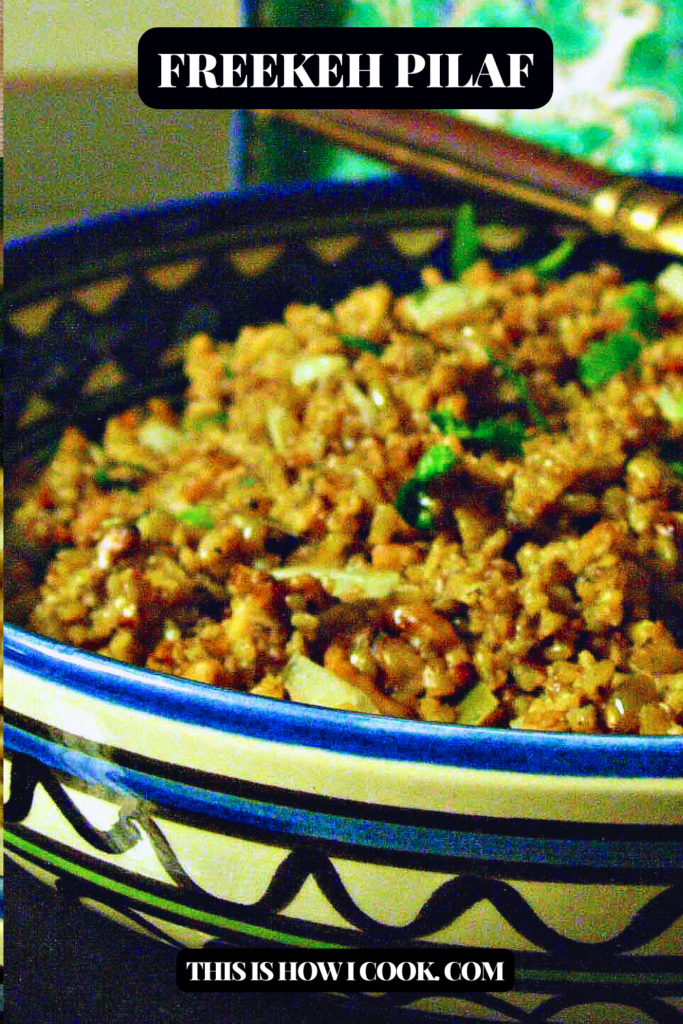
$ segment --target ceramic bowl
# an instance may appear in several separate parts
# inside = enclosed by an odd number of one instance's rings
[[[255,698],[141,670],[52,642],[11,624],[5,630],[6,851],[19,865],[79,900],[140,931],[177,946],[235,945],[392,947],[485,946],[515,951],[516,988],[502,995],[379,997],[378,1012],[520,1021],[669,1021],[683,1009],[683,741],[674,738],[598,737],[465,728],[379,718]],[[451,211],[461,196],[441,187],[396,180],[213,197],[118,215],[8,246],[6,372],[10,504],[25,472],[68,420],[94,431],[104,417],[152,393],[182,390],[175,346],[199,326],[232,338],[240,324],[276,318],[292,299],[333,302],[354,286],[382,278],[397,288],[416,288],[421,266],[447,264]],[[545,218],[476,198],[480,222],[500,225],[483,233],[498,262],[524,261],[547,251],[558,235]],[[655,274],[667,260],[627,252],[605,240],[588,239],[575,254],[574,267],[598,258],[618,260],[630,277]],[[114,365],[122,383],[103,391],[101,364]]]

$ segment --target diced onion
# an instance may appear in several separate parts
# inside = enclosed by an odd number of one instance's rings
[[[335,373],[339,374],[344,373],[348,370],[349,366],[348,360],[342,355],[323,354],[304,358],[297,360],[292,367],[291,374],[292,383],[297,387],[306,386],[325,379]]]
[[[683,264],[676,263],[672,263],[657,277],[656,282],[660,289],[666,292],[674,298],[683,303]]]
[[[683,422],[683,390],[675,394],[663,387],[659,391],[656,400],[665,418],[673,423],[678,423]]]
[[[357,409],[367,427],[371,427],[376,421],[376,417],[377,410],[371,399],[362,393],[358,387],[345,379],[343,386],[344,394],[348,401]]]
[[[401,582],[400,573],[390,570],[356,569],[342,569],[326,566],[301,566],[288,566],[272,570],[272,575],[279,580],[291,579],[301,576],[309,575],[319,580],[331,596],[338,598],[381,600],[386,598],[397,589]]]
[[[288,425],[291,425],[291,417],[287,410],[281,406],[272,406],[267,410],[266,417],[266,424],[273,446],[278,454],[284,455],[287,449]]]
[[[375,714],[381,714],[380,710],[369,695],[303,655],[294,654],[284,669],[281,678],[285,689],[293,701],[311,705]]]
[[[179,430],[164,422],[154,419],[148,419],[141,427],[139,431],[139,440],[142,445],[159,454],[168,454],[184,440],[183,435]]]
[[[458,704],[456,710],[456,723],[460,725],[477,725],[482,726],[490,722],[498,708],[500,702],[489,689],[485,682],[479,681]]]
[[[486,290],[459,282],[445,282],[423,293],[409,296],[404,300],[403,309],[412,323],[419,331],[426,332],[466,312],[473,311],[483,305],[487,298]]]

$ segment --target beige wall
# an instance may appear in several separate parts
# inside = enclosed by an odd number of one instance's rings
[[[218,111],[156,111],[144,106],[138,98],[136,82],[137,41],[147,27],[180,25],[237,25],[237,1],[184,0],[182,5],[146,0],[106,3],[101,0],[12,0],[6,5],[5,96],[5,239],[113,209],[225,189],[232,185],[228,161],[230,113]]]
[[[10,0],[5,11],[6,38],[5,71],[10,78],[53,72],[75,74],[86,72],[97,73],[135,69],[137,61],[137,42],[144,31],[150,27],[197,26],[231,26],[237,24],[238,0],[182,0],[181,4],[166,0],[31,0]]]

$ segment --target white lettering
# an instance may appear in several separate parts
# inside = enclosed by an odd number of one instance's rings
[[[488,977],[488,980],[494,980],[500,982],[504,981],[504,962],[497,962],[494,964],[485,961],[482,963],[483,975]]]
[[[209,962],[203,962],[204,974],[203,980],[208,982],[212,980],[219,981],[226,980],[225,975],[224,968],[229,968],[229,964],[218,961],[211,961]]]
[[[422,963],[424,962],[418,962],[418,979],[421,981],[427,981],[436,982],[440,980],[438,975],[436,976],[432,974],[430,968],[434,966],[434,962]]]
[[[461,980],[460,969],[460,962],[450,962],[446,964],[445,971],[445,976],[448,981],[457,981]],[[457,968],[457,972],[454,976],[452,968]]]
[[[521,59],[526,57],[531,65],[534,61],[534,54],[522,54],[512,53],[508,54],[510,61],[510,88],[523,88],[521,81],[521,74],[527,76],[529,72],[529,66],[521,67]]]
[[[304,961],[298,965],[298,976],[300,980],[311,983],[317,976],[318,970],[318,965],[314,962]]]
[[[441,61],[444,54],[438,54],[432,53],[428,55],[429,57],[430,68],[428,88],[442,88],[441,77]]]
[[[370,77],[366,87],[373,88],[382,88],[380,77],[380,65],[382,54],[365,54],[351,53],[347,55],[349,66],[349,75],[347,84],[349,88],[361,88],[360,77],[361,73]],[[361,57],[367,57],[369,66],[361,68],[360,63]]]
[[[317,965],[320,976],[325,981],[338,981],[342,966],[342,962],[328,962],[320,961]]]
[[[479,963],[472,961],[461,964],[461,976],[466,981],[472,982],[480,980],[482,973],[481,965]]]
[[[213,71],[217,63],[216,58],[211,54],[200,54],[192,53],[188,54],[189,62],[189,75],[188,88],[202,88],[201,77],[203,76],[206,87],[212,89],[219,88]]]
[[[232,965],[228,964],[228,968],[232,967],[232,976],[227,979],[229,980],[243,981],[246,980],[246,971],[244,962],[238,962],[233,963]]]
[[[481,77],[485,75],[490,78],[492,86],[499,88],[506,88],[505,84],[492,54],[488,53],[485,58],[476,83],[478,88]]]
[[[184,64],[186,54],[159,54],[161,61],[161,77],[160,88],[175,88],[172,82],[172,76],[178,74],[180,69],[178,65],[173,66],[172,61],[174,57],[180,61],[180,65]]]
[[[283,961],[279,963],[279,980],[284,981],[288,980],[293,981],[297,980],[297,962],[287,962]]]
[[[278,86],[277,77],[277,69],[274,65],[277,59],[277,54],[255,53],[252,55],[253,61],[253,79],[252,86],[260,88],[272,88]],[[266,68],[266,61],[273,62]],[[266,75],[270,76],[270,81],[265,80]]]
[[[469,88],[476,87],[472,75],[467,83],[460,83],[460,69],[459,65],[461,54],[447,54],[448,64],[448,88]]]
[[[367,981],[374,981],[376,977],[375,973],[373,973],[372,977],[368,977],[368,970],[371,968],[375,969],[375,965],[371,962],[363,962],[360,967],[360,975],[362,980]]]
[[[408,80],[411,75],[423,71],[426,66],[426,60],[419,54],[402,54],[397,54],[398,64],[398,75],[397,88],[413,88]]]
[[[319,57],[319,88],[325,88],[344,87],[341,64],[342,58],[342,54],[334,54],[322,53],[318,55]],[[337,79],[335,82],[331,81],[331,75]]]
[[[396,966],[390,962],[380,962],[377,966],[376,975],[377,979],[384,982],[393,981],[396,975]]]
[[[246,54],[225,54],[221,54],[223,77],[222,88],[229,88],[248,87],[247,77]]]
[[[418,968],[414,963],[408,962],[400,962],[397,966],[396,974],[401,981],[413,981],[418,973]]]
[[[199,970],[204,966],[204,962],[195,961],[191,961],[186,965],[189,967],[191,975],[191,981],[196,982],[200,980],[199,975]]]
[[[287,88],[296,88],[295,78],[297,78],[300,86],[307,88],[316,88],[315,84],[311,79],[304,67],[307,60],[313,56],[313,54],[306,54],[302,55],[296,54],[287,53],[282,54],[284,75],[282,83],[282,87]],[[302,58],[298,64],[297,58]]]

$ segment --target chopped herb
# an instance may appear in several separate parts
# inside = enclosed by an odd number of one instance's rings
[[[565,238],[557,247],[536,262],[532,267],[538,277],[544,278],[552,276],[565,266],[573,254],[579,239],[577,238]]]
[[[429,493],[428,485],[433,481],[447,474],[457,461],[457,457],[448,446],[443,445],[431,448],[420,459],[411,478],[399,490],[395,504],[396,509],[406,522],[419,529],[431,530],[435,528],[434,502]]]
[[[339,338],[346,347],[360,351],[368,352],[378,357],[382,354],[383,350],[381,346],[362,338],[343,335]]]
[[[459,279],[463,272],[477,261],[480,251],[480,243],[474,208],[471,203],[463,203],[455,211],[453,221],[451,259],[451,272],[454,279]]]
[[[636,281],[628,287],[616,302],[617,307],[624,307],[629,313],[629,326],[607,336],[603,342],[594,342],[578,361],[578,377],[589,390],[594,390],[602,386],[616,374],[626,369],[638,359],[642,347],[634,332],[646,337],[651,337],[656,331],[658,319],[654,289],[646,282]]]
[[[645,337],[651,338],[655,335],[658,322],[658,316],[655,289],[645,281],[637,281],[629,285],[624,292],[615,302],[616,308],[624,308],[630,313],[629,327]]]
[[[580,358],[578,362],[578,377],[589,390],[595,390],[605,384],[616,374],[627,368],[635,362],[641,352],[641,345],[629,329],[611,333],[603,342],[594,342]]]
[[[484,419],[473,427],[456,417],[448,410],[435,410],[429,413],[432,422],[445,434],[452,434],[463,440],[470,441],[481,448],[495,450],[505,456],[517,457],[522,455],[522,442],[526,435],[526,428],[520,420]]]
[[[226,363],[223,368],[223,375],[227,378],[231,379],[234,378],[234,373],[229,363]]]
[[[427,492],[423,483],[412,478],[402,486],[398,493],[395,504],[396,509],[405,522],[421,530],[433,530],[436,524],[433,508],[434,503]]]
[[[534,424],[543,430],[549,430],[549,423],[543,412],[530,394],[528,382],[522,374],[512,369],[509,364],[496,358],[489,348],[486,348],[487,355],[492,364],[500,370],[503,377],[514,385]]]
[[[224,426],[228,426],[229,414],[226,410],[216,413],[200,417],[191,422],[191,429],[199,431],[212,424]]]
[[[38,465],[45,466],[51,463],[59,448],[59,443],[56,441],[39,449],[36,453],[35,458]]]
[[[191,525],[202,529],[209,530],[213,528],[214,522],[209,509],[206,505],[200,504],[194,506],[190,506],[182,510],[175,513],[178,519]]]
[[[238,487],[252,487],[256,486],[258,482],[256,478],[252,476],[244,476],[239,479],[237,483]]]
[[[680,440],[663,441],[660,446],[660,457],[674,474],[683,478],[683,461],[681,458],[681,447]]]
[[[427,483],[449,471],[457,461],[457,457],[447,445],[440,445],[430,449],[420,458],[412,478],[422,483]]]
[[[145,467],[131,463],[110,463],[98,467],[93,474],[93,481],[100,490],[113,490],[122,489],[134,491],[141,486],[147,473]]]

